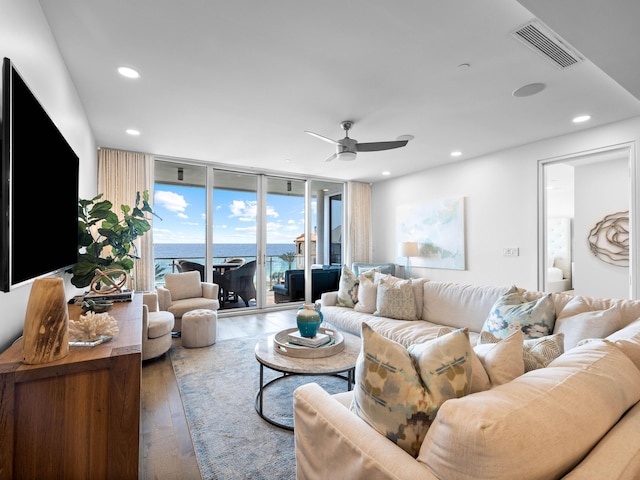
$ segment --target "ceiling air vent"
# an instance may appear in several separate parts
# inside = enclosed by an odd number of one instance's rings
[[[513,36],[560,68],[565,68],[575,64],[583,60],[583,57],[556,34],[538,22],[534,21],[525,25],[512,33]]]

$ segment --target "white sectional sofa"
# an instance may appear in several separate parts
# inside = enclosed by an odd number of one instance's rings
[[[416,457],[411,455],[376,430],[351,410],[353,391],[331,396],[315,383],[299,387],[294,393],[294,411],[297,475],[299,479],[347,478],[352,479],[434,479],[447,480],[470,479],[640,479],[640,306],[640,301],[589,298],[550,293],[556,313],[553,335],[564,335],[564,353],[544,367],[518,374],[511,380],[483,386],[475,385],[477,372],[474,365],[470,394],[444,401],[429,428]],[[325,320],[339,329],[360,335],[364,321],[376,332],[405,346],[429,341],[441,334],[443,326],[449,329],[468,328],[471,345],[475,345],[483,325],[495,303],[509,287],[501,286],[476,286],[420,279],[412,281],[417,320],[397,320],[337,305],[337,292],[323,294],[321,307]],[[547,296],[544,292],[523,291],[524,298],[532,301]]]

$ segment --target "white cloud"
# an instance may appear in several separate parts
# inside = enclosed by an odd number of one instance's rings
[[[169,191],[159,190],[155,192],[154,199],[154,203],[159,205],[163,207],[172,212],[184,212],[188,204],[183,196]]]

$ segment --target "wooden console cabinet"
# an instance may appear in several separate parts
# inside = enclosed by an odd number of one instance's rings
[[[70,347],[69,356],[56,361],[38,365],[26,365],[22,363],[22,338],[0,355],[0,479],[134,479],[140,476],[140,412],[142,313],[142,295],[134,295],[131,302],[116,303],[109,313],[118,321],[119,333],[109,342],[93,347]],[[82,312],[78,306],[69,305],[69,319],[77,319]]]

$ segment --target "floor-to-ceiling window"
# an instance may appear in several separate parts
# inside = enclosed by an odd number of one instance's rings
[[[164,272],[178,271],[183,260],[198,263],[204,279],[221,284],[221,312],[250,308],[267,308],[305,301],[299,297],[275,300],[273,286],[283,284],[287,270],[302,270],[332,265],[339,267],[341,258],[342,200],[342,183],[227,170],[194,162],[158,158],[156,165],[154,209],[163,220],[154,222],[154,254],[156,265],[156,281],[162,284]],[[251,285],[247,286],[247,278],[251,279]]]

